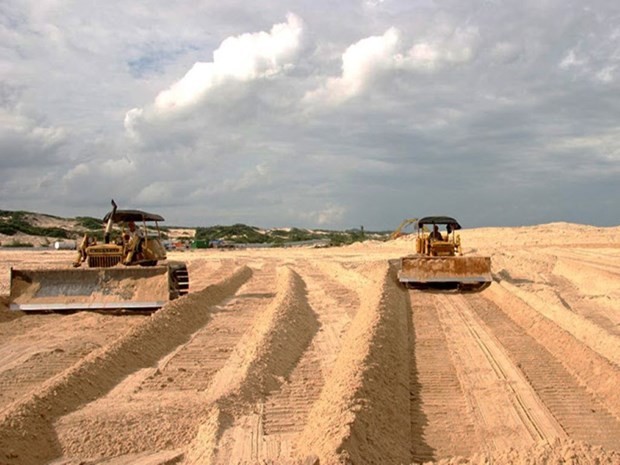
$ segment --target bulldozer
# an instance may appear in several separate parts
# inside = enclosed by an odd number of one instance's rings
[[[400,258],[400,269],[398,273],[398,278],[401,283],[410,288],[453,289],[464,291],[479,291],[489,286],[492,282],[490,257],[476,256],[463,256],[460,236],[455,232],[462,227],[454,218],[443,216],[429,216],[417,220],[415,225],[417,232],[415,240],[416,254]],[[445,231],[441,231],[442,226]]]
[[[163,245],[159,223],[165,219],[159,215],[138,210],[119,210],[112,199],[112,210],[102,219],[104,224],[103,243],[99,243],[93,235],[85,234],[80,243],[75,261],[65,268],[49,269],[10,269],[10,286],[9,309],[21,311],[92,310],[150,310],[160,308],[169,301],[189,293],[189,275],[185,263],[167,261],[166,251]],[[148,228],[147,223],[154,223],[154,227]]]

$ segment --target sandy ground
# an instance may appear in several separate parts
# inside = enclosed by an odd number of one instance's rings
[[[488,228],[461,232],[466,255],[491,255],[494,283],[479,293],[434,292],[404,289],[396,280],[397,258],[414,252],[410,236],[386,243],[369,242],[331,249],[203,250],[171,253],[169,258],[188,263],[192,292],[152,313],[115,312],[25,313],[8,311],[9,268],[67,267],[75,252],[0,249],[0,464],[251,464],[257,463],[352,464],[620,464],[620,230],[562,223],[518,228]]]

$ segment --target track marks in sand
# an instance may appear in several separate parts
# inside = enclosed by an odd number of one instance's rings
[[[476,295],[438,295],[441,314],[448,340],[453,349],[461,381],[479,419],[479,429],[486,442],[496,451],[512,447],[523,448],[540,441],[550,442],[565,435],[561,427],[542,403],[519,368],[508,356],[504,348],[490,330],[477,318],[476,311],[481,301],[476,299]]]
[[[145,315],[109,315],[90,312],[80,312],[75,314],[63,315],[56,314],[34,315],[33,327],[28,330],[22,326],[24,332],[2,340],[0,347],[0,411],[11,402],[28,395],[32,391],[36,391],[47,380],[69,368],[90,353],[108,344],[144,319]]]
[[[510,251],[499,254],[496,266],[503,267],[496,275],[501,286],[535,310],[614,363],[620,363],[620,358],[617,349],[620,345],[620,275],[617,271],[618,266],[604,261],[596,263],[594,258],[589,258],[588,250],[576,249],[562,249],[553,247],[547,251]]]
[[[244,403],[248,403],[247,396],[257,400],[249,407],[253,412],[234,415],[233,423],[222,435],[218,442],[218,453],[212,458],[213,463],[225,463],[292,460],[296,452],[296,439],[305,426],[310,409],[319,397],[326,377],[331,371],[335,360],[341,349],[341,340],[357,310],[360,300],[356,290],[347,286],[355,276],[363,280],[361,276],[347,271],[347,279],[335,279],[323,269],[304,261],[296,264],[299,274],[283,268],[279,269],[278,294],[273,308],[267,312],[272,322],[267,324],[275,332],[258,334],[272,350],[292,352],[297,354],[293,365],[286,374],[277,365],[269,364],[261,369],[268,370],[270,365],[276,373],[267,371],[259,376],[275,376],[278,381],[267,391],[256,390],[256,384],[254,394],[246,393]],[[291,332],[298,342],[292,344],[285,332]],[[239,347],[239,353],[253,352]]]
[[[204,437],[193,444],[189,451],[190,463],[239,463],[281,458],[282,451],[288,447],[281,435],[274,434],[267,436],[263,427],[263,414],[265,400],[271,393],[279,391],[281,386],[300,365],[299,361],[318,329],[316,316],[308,304],[305,295],[305,285],[297,273],[286,267],[279,267],[276,298],[270,306],[257,317],[253,325],[238,344],[226,365],[220,370],[206,394],[206,399],[214,405],[215,419],[219,426],[211,430],[211,437],[205,441],[214,445],[210,450],[204,450]]]
[[[308,349],[301,357],[295,369],[279,390],[269,395],[261,412],[264,435],[297,433],[303,430],[311,406],[318,398],[326,376],[330,373],[336,356],[340,352],[342,336],[347,330],[359,304],[358,294],[353,290],[346,287],[323,272],[306,262],[300,266],[299,270],[306,286],[308,304],[317,317],[320,327]]]
[[[226,259],[212,260],[201,259],[195,260],[191,260],[186,263],[190,279],[190,292],[196,292],[202,290],[211,283],[219,281],[221,277],[230,274],[234,269],[239,267],[232,258],[224,258]],[[178,257],[181,261],[186,257]]]
[[[408,463],[410,458],[409,442],[410,436],[409,410],[402,408],[409,403],[409,370],[408,351],[409,341],[405,295],[395,279],[395,271],[384,263],[372,268],[366,276],[367,284],[360,292],[360,307],[342,341],[342,346],[318,399],[313,406],[304,429],[298,440],[298,458],[315,457],[322,463],[353,463],[360,464],[383,463]]]
[[[235,292],[252,274],[251,270],[244,267],[225,277],[218,283],[209,286],[200,292],[190,294],[170,303],[105,347],[95,351],[67,370],[45,383],[37,393],[13,404],[0,415],[0,451],[6,451],[3,461],[8,465],[15,464],[25,465],[43,463],[63,454],[53,427],[55,421],[82,406],[104,395],[112,389],[127,376],[154,363],[188,340],[192,334],[210,319],[210,309]]]
[[[259,271],[254,270],[253,277],[238,290],[237,294],[224,303],[214,308],[211,319],[207,325],[192,335],[192,339],[160,362],[158,368],[140,386],[140,390],[158,392],[163,390],[184,391],[203,391],[207,389],[213,377],[224,365],[229,358],[236,345],[258,315],[271,304],[276,295],[274,291],[276,276],[275,265],[264,267]]]
[[[505,314],[501,307],[480,296],[471,296],[472,307],[501,343],[514,363],[520,368],[544,404],[571,439],[603,446],[611,450],[620,448],[620,420],[611,414],[606,405],[594,395],[567,370],[561,361],[549,352],[541,343],[545,338],[536,340]],[[574,351],[574,357],[581,357],[578,351]],[[546,338],[554,338],[550,332]],[[562,360],[570,365],[571,360]]]
[[[570,309],[578,313],[599,326],[609,333],[620,337],[620,265],[613,266],[582,259],[559,257],[553,271],[555,279],[553,284],[560,289],[565,300],[570,305]],[[579,256],[577,253],[571,256]]]
[[[537,443],[565,437],[564,431],[530,385],[526,377],[491,330],[478,318],[477,309],[485,299],[468,294],[446,294],[411,291],[413,341],[412,346],[412,446],[414,459],[418,461],[436,460],[458,455],[469,455],[475,452],[527,447]]]
[[[374,463],[379,457],[387,463],[405,463],[410,457],[408,447],[401,442],[409,437],[408,412],[402,412],[402,405],[408,398],[407,325],[403,294],[385,264],[377,267],[370,277],[356,276],[352,271],[346,280],[334,279],[333,274],[305,262],[297,266],[301,273],[288,272],[286,291],[278,292],[272,315],[277,321],[280,313],[287,325],[269,324],[275,330],[270,344],[279,354],[284,350],[298,355],[289,372],[282,374],[282,368],[270,363],[263,363],[263,376],[279,379],[270,390],[260,389],[265,383],[244,383],[215,400],[218,409],[205,424],[189,453],[187,463],[295,463],[310,456],[318,457],[321,463],[334,463],[347,457],[354,463]],[[313,336],[311,340],[280,344],[286,336],[284,332],[292,333],[295,341],[303,334]],[[342,283],[365,282],[365,289],[352,289]],[[311,329],[314,318],[321,326],[318,332]],[[292,296],[294,300],[280,299],[280,294]],[[204,449],[203,444],[211,444],[210,451]],[[252,386],[252,391],[245,390],[244,386]],[[360,307],[352,309],[352,302]]]
[[[56,430],[66,455],[80,457],[93,457],[105,450],[110,456],[164,449],[172,444],[182,445],[189,443],[195,435],[205,413],[205,392],[217,372],[226,364],[238,342],[252,325],[257,316],[272,302],[275,295],[275,266],[270,266],[254,272],[252,278],[241,287],[236,294],[223,303],[212,308],[209,321],[194,332],[189,340],[159,360],[155,367],[141,370],[130,376],[104,397],[65,417],[57,424]],[[119,441],[118,431],[123,429],[127,423],[132,424]]]
[[[480,439],[476,430],[474,415],[462,388],[457,371],[440,318],[437,296],[415,291],[411,291],[411,352],[410,403],[412,439],[411,444],[413,459],[420,462],[456,455],[468,455],[480,448]]]
[[[496,286],[493,292],[463,295],[410,293],[412,305],[413,346],[412,393],[412,413],[413,453],[416,460],[438,459],[483,450],[500,450],[507,447],[527,447],[539,441],[553,442],[557,437],[583,441],[613,449],[620,447],[620,423],[607,402],[615,403],[617,397],[605,383],[606,374],[618,379],[618,371],[602,359],[597,359],[575,340],[547,320],[520,315],[520,319],[531,328],[538,328],[536,340],[504,313],[517,309],[509,299],[501,298],[498,306],[484,296],[493,296],[502,289]],[[570,364],[572,360],[582,367],[595,363],[593,370],[605,378],[590,381],[603,397],[595,395],[566,369],[562,362]],[[557,343],[556,354],[563,352],[568,359],[561,360],[548,351],[540,342],[552,343],[551,338]],[[569,344],[575,345],[572,352]]]

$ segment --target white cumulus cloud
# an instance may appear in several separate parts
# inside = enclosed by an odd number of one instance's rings
[[[394,68],[399,57],[397,50],[399,43],[399,33],[397,29],[391,27],[381,36],[373,36],[365,38],[348,47],[342,56],[342,75],[338,77],[328,78],[323,87],[307,93],[304,99],[308,102],[319,101],[327,101],[333,103],[338,103],[363,91],[375,75],[386,69]]]
[[[155,106],[162,110],[189,105],[199,100],[212,89],[229,81],[247,81],[272,76],[292,65],[292,61],[300,48],[303,29],[302,19],[293,14],[288,14],[286,23],[275,24],[269,32],[246,33],[238,36],[225,39],[213,54],[213,62],[198,62],[178,81],[168,89],[159,93],[155,100]]]
[[[298,214],[302,220],[310,221],[321,226],[331,224],[341,221],[347,211],[343,206],[332,204],[327,204],[324,208],[317,210]]]
[[[241,83],[275,76],[294,66],[294,61],[302,46],[303,22],[296,14],[288,13],[286,22],[273,25],[269,32],[246,33],[226,38],[213,53],[213,60],[209,62],[196,62],[182,78],[157,95],[153,105],[142,108],[133,108],[126,113],[124,123],[127,133],[134,138],[138,138],[142,122],[162,118],[174,114],[175,110],[185,109],[208,98],[209,94],[229,83]]]
[[[342,56],[342,76],[328,78],[322,86],[306,94],[304,100],[308,103],[322,102],[339,103],[366,91],[376,77],[391,71],[399,70],[412,71],[435,71],[447,65],[469,62],[473,57],[479,34],[476,27],[458,28],[448,33],[442,32],[435,37],[414,43],[407,51],[398,29],[391,27],[381,36],[373,36],[363,39],[348,47]]]
[[[404,58],[402,63],[405,68],[418,69],[435,70],[445,65],[463,63],[470,61],[472,59],[479,35],[477,27],[468,27],[466,28],[457,28],[454,32],[428,40],[421,41],[413,45]]]

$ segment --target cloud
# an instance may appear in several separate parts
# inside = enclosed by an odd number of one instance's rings
[[[434,71],[443,66],[469,62],[473,57],[475,52],[475,48],[479,39],[479,32],[477,27],[471,27],[458,28],[442,36],[432,39],[418,42],[411,47],[403,59],[401,64],[405,69]]]
[[[340,222],[343,218],[347,209],[340,205],[328,204],[323,208],[318,210],[307,212],[302,212],[298,213],[298,217],[303,220],[312,224],[316,224],[320,226],[323,226]]]
[[[493,61],[505,65],[513,63],[521,56],[522,52],[521,48],[518,44],[502,41],[497,43],[493,46],[491,50],[490,55]]]
[[[596,78],[600,81],[606,83],[610,83],[614,81],[617,75],[618,66],[614,65],[609,65],[611,66],[606,66],[598,71],[596,74]]]
[[[159,93],[155,99],[150,116],[160,116],[192,106],[207,98],[213,91],[230,83],[240,83],[272,77],[292,67],[295,58],[301,47],[303,28],[302,20],[291,12],[287,16],[287,22],[275,24],[269,32],[247,33],[225,39],[213,53],[213,62],[196,62],[186,74],[169,88]],[[125,117],[125,127],[129,133],[135,135],[137,122],[147,116],[143,108],[135,108],[128,111]]]
[[[414,72],[434,72],[445,66],[465,63],[472,59],[479,36],[478,29],[474,27],[457,28],[453,31],[439,31],[435,37],[418,41],[407,50],[403,50],[405,46],[401,32],[392,26],[383,35],[367,37],[349,46],[342,55],[342,74],[338,77],[329,77],[322,86],[305,94],[304,101],[309,105],[325,103],[337,104],[363,93],[369,89],[375,79],[397,71]]]
[[[46,165],[54,162],[58,150],[67,140],[67,133],[64,128],[51,126],[22,113],[18,108],[0,108],[0,167],[6,169],[10,167]]]
[[[307,103],[320,102],[339,103],[364,91],[373,77],[388,69],[395,69],[398,58],[397,49],[399,43],[399,33],[397,29],[391,27],[381,36],[374,36],[363,39],[348,47],[342,56],[342,73],[340,77],[334,78],[329,78],[321,88],[308,92],[304,98]]]
[[[562,60],[558,66],[563,69],[567,69],[573,67],[583,67],[587,62],[583,59],[577,58],[575,50],[571,48]]]
[[[607,84],[614,82],[620,75],[620,28],[616,27],[610,30],[603,29],[600,34],[595,35],[591,35],[581,40],[567,51],[559,62],[558,67],[563,71],[579,78],[585,78]]]

